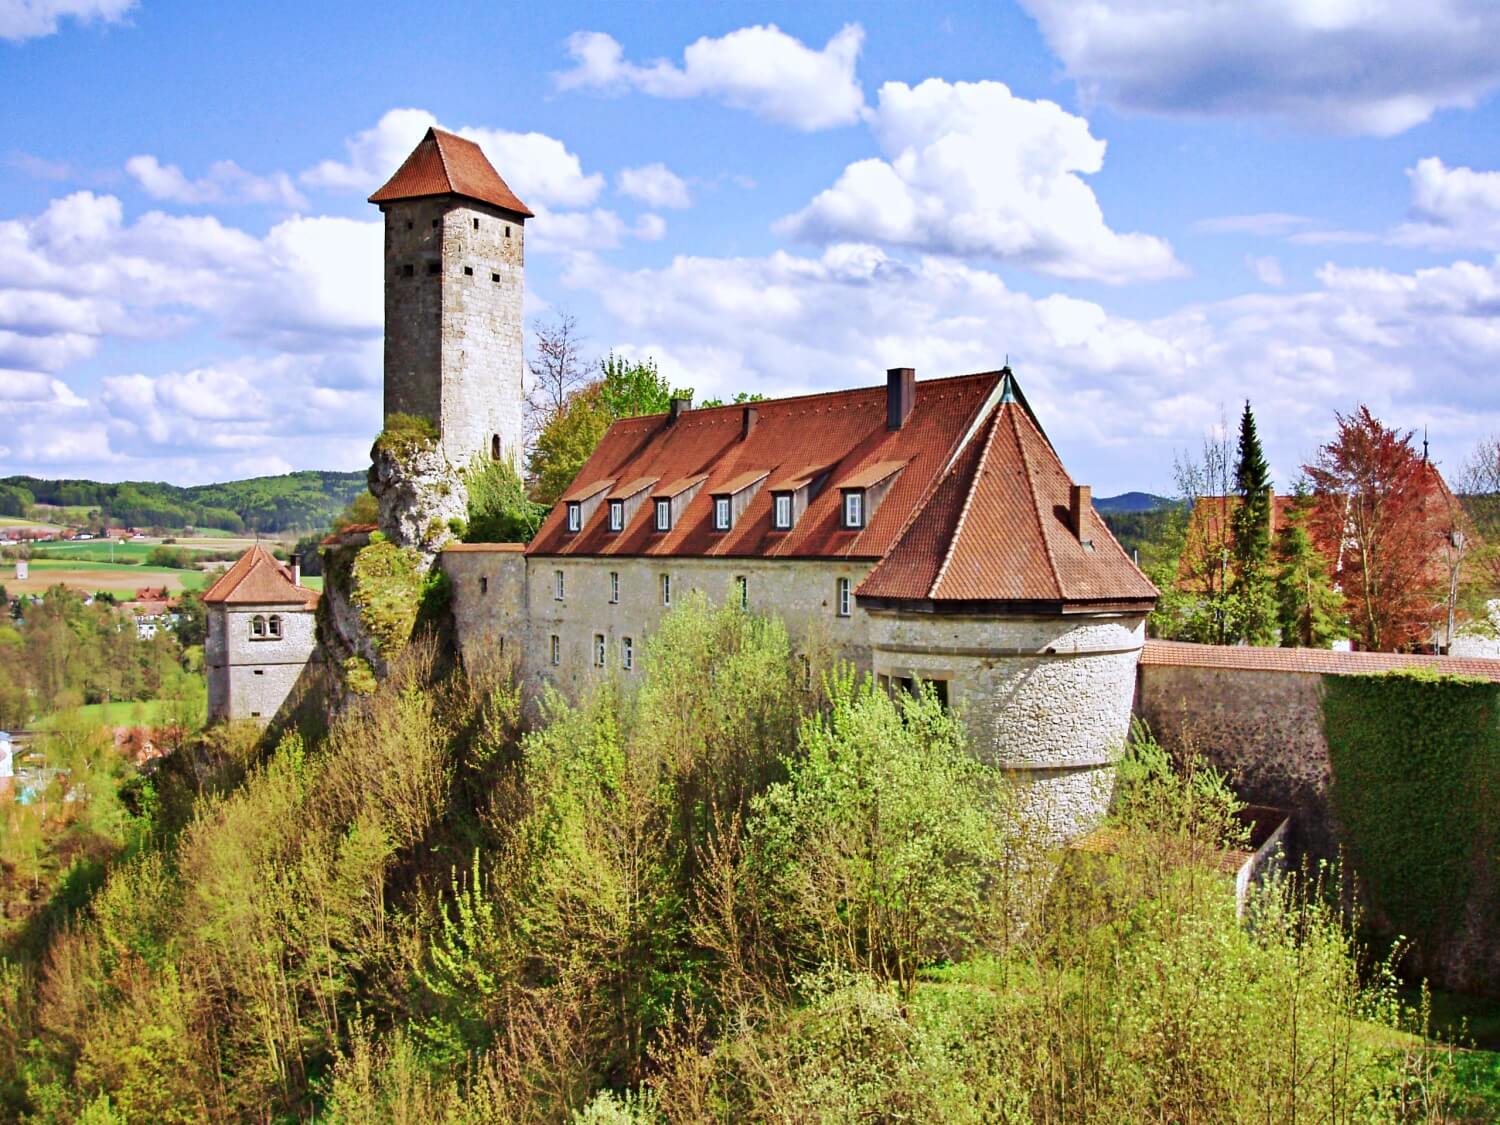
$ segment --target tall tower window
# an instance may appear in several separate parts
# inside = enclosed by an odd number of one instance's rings
[[[491,440],[491,459],[497,461],[501,460],[501,441],[498,434],[493,434]]]

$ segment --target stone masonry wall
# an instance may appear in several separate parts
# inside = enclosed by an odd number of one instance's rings
[[[315,612],[286,606],[241,606],[212,608],[207,615],[208,635],[205,647],[205,661],[208,669],[210,718],[246,719],[256,718],[268,721],[283,705],[315,651]],[[251,621],[257,615],[268,618],[274,613],[282,619],[282,637],[255,639],[251,632]]]
[[[1328,749],[1322,733],[1322,677],[1318,673],[1141,664],[1134,710],[1162,743],[1177,752],[1192,747],[1228,776],[1237,794],[1246,802],[1288,809],[1293,813],[1293,846],[1330,859],[1337,851],[1328,794],[1330,771]]]

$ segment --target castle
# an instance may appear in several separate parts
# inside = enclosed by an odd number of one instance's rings
[[[692,590],[783,618],[807,684],[832,660],[847,660],[895,691],[927,681],[965,717],[979,753],[1029,780],[1066,835],[1100,814],[1128,727],[1138,659],[1157,591],[1128,558],[1092,506],[1089,488],[1072,482],[1010,369],[918,381],[912,368],[896,367],[879,386],[699,410],[679,399],[668,413],[617,421],[529,544],[449,544],[437,558],[451,582],[457,642],[465,658],[504,653],[532,691],[549,682],[573,697],[601,676],[631,677],[663,614]],[[371,196],[385,220],[385,409],[435,422],[442,456],[459,467],[479,453],[516,459],[520,448],[524,223],[532,216],[473,143],[432,128],[388,183]],[[215,715],[243,715],[236,662],[261,652],[242,636],[210,701]],[[245,603],[220,625],[221,636],[253,629],[258,603]]]

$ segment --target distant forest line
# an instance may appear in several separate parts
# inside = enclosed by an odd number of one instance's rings
[[[281,475],[185,487],[159,482],[130,481],[109,484],[85,479],[48,480],[29,476],[0,477],[0,516],[45,519],[49,513],[33,511],[37,504],[98,512],[98,522],[143,528],[210,528],[236,532],[250,531],[265,532],[311,531],[326,528],[366,487],[366,473],[305,470]]]

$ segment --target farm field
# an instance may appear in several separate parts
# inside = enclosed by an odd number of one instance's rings
[[[13,566],[8,565],[0,573],[0,583],[10,595],[43,593],[52,586],[60,584],[89,592],[108,591],[117,595],[143,587],[166,587],[170,590],[199,589],[205,586],[212,576],[204,572],[129,564],[60,559],[32,559],[29,566],[29,577],[23,581],[15,579]]]
[[[82,542],[50,543],[39,544],[33,548],[33,558],[61,557],[70,560],[131,563],[144,561],[154,550],[163,545],[161,540],[128,541],[111,543],[104,540],[89,540]],[[189,551],[235,553],[243,549],[237,545],[240,541],[232,540],[201,541],[197,540],[179,540],[165,546]]]
[[[169,708],[181,706],[175,701],[147,700],[143,701],[120,701],[85,705],[52,714],[40,720],[36,727],[43,730],[55,729],[66,723],[78,722],[90,725],[117,726],[123,725],[140,726],[158,725],[164,718]]]
[[[23,519],[16,517],[5,516],[0,518],[0,528],[19,527],[37,528],[47,530],[61,530],[60,525],[53,524],[40,519]]]

